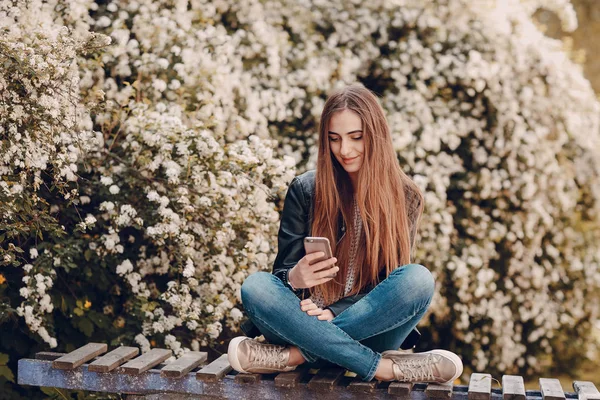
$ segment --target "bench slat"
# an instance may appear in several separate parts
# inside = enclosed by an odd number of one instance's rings
[[[544,400],[564,400],[565,396],[561,385],[559,380],[557,379],[543,378],[539,378],[539,382],[542,395]]]
[[[274,378],[274,382],[276,387],[295,388],[299,383],[302,378],[309,372],[309,368],[297,368],[296,370],[287,372],[283,372],[279,374]]]
[[[503,375],[502,380],[503,400],[526,400],[526,395],[524,381],[521,376],[511,375]]]
[[[489,400],[491,396],[491,374],[472,373],[470,378],[468,390],[468,400]]]
[[[577,394],[580,400],[600,400],[600,392],[592,382],[588,381],[573,381],[573,387]]]
[[[38,360],[53,361],[65,355],[66,355],[66,353],[52,352],[37,352],[35,355],[35,359]]]
[[[190,351],[186,353],[181,357],[175,361],[169,364],[161,369],[161,376],[166,377],[175,378],[179,378],[186,374],[207,360],[207,352]]]
[[[105,353],[108,348],[107,344],[101,343],[89,343],[53,361],[52,368],[61,369],[72,369],[76,368],[100,354]]]
[[[140,374],[148,370],[157,365],[168,358],[172,356],[172,351],[167,349],[153,348],[153,349],[130,361],[120,367],[119,371],[127,374],[136,375]]]
[[[347,387],[350,391],[362,393],[374,393],[376,389],[377,384],[377,380],[372,380],[368,382],[359,380],[353,380]]]
[[[331,391],[335,385],[341,378],[345,372],[345,368],[333,367],[323,368],[319,369],[318,373],[309,381],[308,386],[310,389],[318,391]]]
[[[408,396],[410,393],[413,387],[413,383],[401,382],[391,382],[389,386],[388,387],[388,393],[393,395],[400,396]]]
[[[104,355],[88,365],[88,371],[103,373],[109,372],[116,368],[120,365],[134,357],[139,354],[139,349],[136,347],[121,346]]]
[[[452,383],[448,384],[443,384],[429,383],[426,388],[425,393],[431,398],[449,398],[452,396],[452,392],[453,388]]]
[[[229,363],[227,354],[225,353],[215,360],[197,372],[196,377],[200,380],[206,382],[214,382],[220,379],[230,371],[233,369]]]

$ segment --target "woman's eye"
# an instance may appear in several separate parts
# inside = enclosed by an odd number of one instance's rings
[[[363,138],[361,135],[360,137],[356,137],[352,139],[355,140],[357,141],[362,139]]]
[[[335,142],[339,140],[337,138],[329,137],[329,140],[333,142]]]

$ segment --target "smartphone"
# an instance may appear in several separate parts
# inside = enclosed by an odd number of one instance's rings
[[[329,239],[325,237],[304,237],[304,245],[306,254],[318,252],[324,252],[325,255],[313,261],[311,265],[321,261],[326,260],[332,257],[332,253],[330,245]],[[328,277],[334,277],[338,274],[336,272]]]

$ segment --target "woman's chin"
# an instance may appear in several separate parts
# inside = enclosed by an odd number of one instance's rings
[[[359,172],[360,166],[345,166],[344,168],[347,173],[351,175]]]

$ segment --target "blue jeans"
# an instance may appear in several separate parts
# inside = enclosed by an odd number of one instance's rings
[[[367,294],[330,321],[318,320],[316,316],[309,315],[300,308],[300,299],[275,275],[261,271],[248,276],[241,287],[241,297],[244,308],[248,316],[264,336],[268,343],[297,346],[309,366],[338,365],[354,372],[366,382],[373,379],[381,358],[381,351],[398,349],[407,336],[424,315],[431,301],[434,291],[434,280],[428,269],[418,264],[409,264],[396,269]]]

